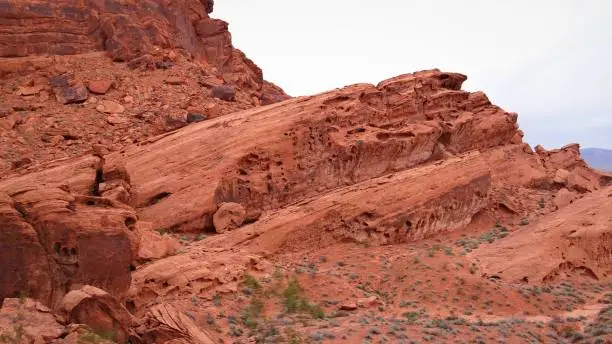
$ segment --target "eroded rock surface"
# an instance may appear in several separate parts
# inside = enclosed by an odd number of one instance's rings
[[[491,104],[483,94],[458,90],[466,76],[434,70],[405,75],[382,82],[378,85],[357,85],[312,97],[299,98],[263,108],[238,113],[195,125],[151,143],[147,148],[132,148],[121,154],[108,155],[106,171],[122,168],[131,177],[130,205],[140,209],[139,216],[164,228],[173,228],[184,231],[201,231],[212,227],[212,216],[222,202],[242,203],[248,213],[273,209],[338,187],[355,183],[476,149],[483,150],[513,142],[521,143],[515,116]]]
[[[261,91],[263,86],[262,71],[241,52],[233,47],[227,23],[209,16],[213,9],[212,2],[195,0],[160,1],[156,0],[136,1],[109,0],[105,1],[89,0],[73,1],[63,0],[51,2],[3,0],[0,4],[0,18],[3,22],[4,29],[0,37],[0,57],[21,57],[31,55],[67,55],[80,54],[104,49],[115,61],[128,61],[152,54],[158,48],[181,48],[193,56],[203,59],[223,72],[232,82],[256,91]]]
[[[612,224],[610,216],[612,212],[612,189],[608,188],[601,191],[591,194],[552,214],[511,234],[507,239],[475,251],[472,255],[484,268],[484,273],[488,276],[493,276],[512,283],[551,283],[575,275],[582,276],[587,279],[606,280],[612,272]]]
[[[95,181],[95,169],[86,163],[83,169],[71,169],[75,177],[62,180],[68,172],[63,168],[55,168],[39,173],[19,178],[13,182],[5,182],[0,185],[1,196],[0,201],[0,224],[2,240],[2,270],[12,272],[1,276],[0,298],[18,295],[22,293],[34,297],[55,308],[63,295],[73,288],[82,285],[89,284],[103,288],[120,299],[130,285],[130,266],[134,255],[131,249],[130,233],[137,221],[136,212],[129,207],[110,200],[89,195],[86,190],[91,190]],[[73,167],[83,166],[79,160]],[[86,188],[86,179],[93,183]]]
[[[112,150],[101,144],[93,145],[93,155],[33,166],[33,161],[18,160],[20,173],[0,180],[0,269],[11,271],[13,277],[0,276],[0,297],[7,298],[25,292],[60,312],[66,322],[83,324],[96,331],[113,331],[118,341],[134,340],[134,342],[210,343],[242,336],[234,315],[227,316],[229,332],[218,331],[216,320],[226,316],[204,309],[211,304],[221,305],[221,294],[232,313],[240,311],[242,324],[251,326],[249,316],[252,306],[261,314],[289,307],[280,304],[265,305],[261,283],[273,283],[278,290],[265,295],[288,296],[278,288],[290,288],[283,274],[300,258],[341,247],[376,251],[377,245],[382,259],[357,253],[355,269],[371,266],[387,271],[375,282],[377,297],[372,294],[371,276],[340,273],[345,263],[330,264],[320,255],[317,261],[326,267],[319,271],[314,263],[303,262],[309,272],[302,280],[320,289],[320,293],[345,293],[342,299],[327,303],[335,311],[350,310],[348,317],[357,316],[366,308],[374,311],[406,304],[393,285],[405,280],[407,271],[428,274],[430,270],[444,273],[441,279],[447,287],[447,273],[457,273],[457,282],[467,278],[480,289],[495,283],[482,277],[515,283],[550,283],[577,275],[594,281],[606,280],[610,273],[610,176],[592,170],[580,159],[578,145],[549,151],[523,143],[516,116],[492,104],[482,92],[469,93],[460,89],[466,77],[460,74],[446,73],[438,70],[404,74],[375,85],[363,84],[227,114],[227,103],[242,104],[247,96],[239,86],[232,98],[217,99],[199,109],[185,103],[183,114],[169,114],[167,125],[178,129]],[[131,105],[141,100],[126,94],[120,101],[104,98],[118,89],[105,90],[87,100],[87,107],[116,128],[130,128]],[[226,25],[219,21],[199,22],[197,33],[213,40],[223,35]],[[428,259],[441,250],[452,262],[436,269],[435,262],[421,263],[425,256],[412,256],[422,242],[428,249]],[[183,75],[163,76],[163,87],[182,89],[195,81]],[[211,75],[197,77],[208,95],[227,82]],[[495,224],[494,229],[475,240],[467,238],[466,230]],[[464,253],[439,244],[450,237],[462,238]],[[29,97],[45,91],[34,84],[19,90],[19,97]],[[71,73],[52,78],[52,87],[71,85]],[[252,104],[271,103],[283,97],[271,83],[265,86],[276,93],[272,100],[254,99]],[[300,301],[303,307],[320,317],[320,312],[314,305]],[[386,261],[386,248],[397,251],[393,263]],[[363,296],[350,292],[360,278]],[[146,55],[129,63],[152,63]],[[78,340],[74,331],[64,337],[67,342]],[[213,115],[189,121],[188,114]],[[332,286],[319,283],[319,275],[333,282]],[[63,133],[60,137],[76,138],[77,133]],[[14,127],[23,119],[4,121]],[[294,297],[305,297],[296,285]],[[417,284],[401,289],[416,292]],[[513,226],[510,230],[501,224],[504,220]],[[265,277],[258,283],[252,274]],[[397,308],[397,313],[413,315]]]

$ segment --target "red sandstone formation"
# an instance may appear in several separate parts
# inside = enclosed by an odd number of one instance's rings
[[[0,339],[15,342],[96,343],[213,343],[334,341],[351,343],[386,335],[389,342],[407,342],[414,332],[436,342],[482,341],[481,335],[496,336],[485,322],[497,321],[508,342],[523,342],[525,332],[540,342],[583,339],[608,340],[611,262],[612,176],[592,170],[580,157],[578,144],[549,151],[523,143],[516,116],[492,104],[483,92],[463,92],[464,75],[433,70],[401,75],[375,85],[359,84],[313,96],[289,99],[280,88],[264,80],[260,69],[232,45],[227,23],[210,17],[213,0],[129,1],[0,1],[0,175]]]

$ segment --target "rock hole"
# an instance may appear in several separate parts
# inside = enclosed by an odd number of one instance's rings
[[[385,141],[385,140],[389,139],[390,135],[389,133],[378,133],[376,136],[378,140]]]
[[[103,181],[103,172],[102,168],[97,168],[96,171],[95,175],[95,179],[94,184],[92,190],[92,195],[98,197],[102,194],[100,194],[99,186]]]
[[[132,217],[127,217],[124,222],[126,227],[131,230],[133,230],[135,225],[137,221],[136,219]]]
[[[60,243],[55,243],[54,246],[54,251],[58,254],[60,254],[61,247]]]
[[[96,204],[97,203],[93,200],[87,200],[85,203],[86,205],[91,206],[95,206]]]
[[[62,250],[62,254],[63,256],[67,256],[69,255],[69,251],[68,248],[64,247]]]
[[[408,232],[411,231],[412,227],[412,223],[411,220],[406,220],[405,224],[406,228],[406,229]]]
[[[451,141],[451,133],[449,132],[445,132],[440,136],[438,141],[445,146],[446,146],[450,145]]]
[[[163,288],[165,288],[169,287],[169,285],[167,281],[164,281],[162,285]]]
[[[77,249],[75,248],[71,248],[70,250],[70,254],[74,256],[77,255]]]
[[[160,202],[164,199],[172,195],[170,192],[162,192],[158,194],[150,199],[148,205],[151,206],[156,204]]]
[[[130,300],[128,300],[125,302],[125,306],[128,311],[132,314],[135,314],[136,310],[136,307],[134,301]]]
[[[136,267],[132,264],[130,264],[129,268],[129,272],[130,271],[132,272],[136,270]]]
[[[521,281],[525,283],[529,283],[528,277],[526,276],[522,278]]]

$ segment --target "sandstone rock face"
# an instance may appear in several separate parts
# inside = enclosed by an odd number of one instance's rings
[[[610,255],[612,248],[612,226],[609,218],[612,213],[612,189],[608,188],[594,193],[574,202],[571,207],[562,208],[558,211],[543,218],[538,222],[522,228],[508,236],[508,240],[504,240],[479,249],[471,254],[472,258],[481,263],[487,276],[494,276],[508,282],[517,283],[551,283],[568,276],[577,275],[588,279],[599,280],[609,276],[612,259]]]
[[[597,280],[610,275],[610,176],[595,172],[584,164],[575,145],[549,151],[524,145],[516,116],[490,103],[484,93],[461,91],[464,75],[431,70],[398,76],[375,85],[359,84],[313,96],[286,100],[273,84],[263,84],[271,98],[245,91],[246,75],[228,82],[230,74],[213,75],[195,63],[192,69],[177,69],[178,53],[164,52],[157,55],[152,52],[130,61],[143,74],[159,61],[158,87],[183,98],[175,98],[178,111],[161,101],[151,104],[150,88],[135,88],[128,94],[120,90],[126,81],[117,77],[116,87],[80,105],[122,134],[148,128],[137,123],[156,120],[147,112],[161,109],[165,128],[178,129],[136,142],[128,135],[111,151],[101,138],[91,148],[93,155],[41,164],[35,156],[19,156],[19,171],[0,180],[0,271],[11,271],[0,276],[0,299],[26,293],[59,312],[67,323],[83,323],[95,330],[115,332],[117,341],[181,343],[208,343],[224,341],[222,332],[206,332],[200,324],[214,317],[200,318],[191,312],[209,312],[200,304],[226,293],[237,293],[251,273],[272,277],[286,261],[346,245],[378,248],[378,253],[403,244],[393,264],[381,262],[390,274],[377,282],[381,287],[406,277],[402,261],[415,265],[417,245],[465,235],[455,232],[490,221],[522,220],[520,229],[505,230],[498,241],[488,239],[466,257],[453,254],[451,246],[446,254],[458,262],[456,270],[470,259],[483,267],[484,275],[513,283],[550,282],[576,274]],[[29,99],[93,78],[59,68],[48,79],[25,82],[17,97]],[[227,38],[225,22],[205,19],[211,3],[194,2],[187,22],[198,36],[220,44]],[[333,308],[350,309],[349,317],[367,309],[385,309],[392,294],[380,293],[380,299],[364,292],[363,299],[345,294]],[[47,126],[46,142],[77,141],[85,132],[53,125]],[[232,102],[210,97],[213,89],[229,84],[236,88]],[[1,123],[24,132],[28,118],[12,112]],[[328,263],[318,276],[345,276]],[[223,49],[203,52],[206,58],[214,60],[226,53]],[[117,12],[137,10],[148,1],[130,7],[128,0]],[[190,99],[194,85],[209,98]],[[245,297],[227,298],[235,306],[245,307]],[[377,255],[358,256],[364,263],[377,262]],[[189,120],[189,114],[206,114],[206,121]],[[79,342],[74,332],[61,338],[66,342]],[[172,14],[177,2],[169,1],[164,13]],[[463,273],[473,281],[481,278],[472,271]],[[121,38],[121,20],[112,26]],[[245,106],[242,111],[231,113],[233,106]],[[29,109],[29,105],[16,104],[17,109]],[[151,21],[151,28],[166,23]],[[120,305],[125,304],[137,321]],[[254,109],[251,104],[268,104]]]
[[[241,87],[245,87],[269,97],[263,88],[263,78],[261,70],[241,52],[233,47],[227,23],[221,20],[209,18],[209,13],[213,11],[212,1],[182,0],[165,1],[155,0],[138,1],[108,0],[104,1],[92,0],[71,1],[61,0],[52,2],[22,1],[17,2],[3,0],[0,4],[0,18],[4,26],[4,32],[0,37],[0,57],[20,57],[32,55],[66,55],[79,54],[100,50],[106,51],[115,61],[128,61],[148,55],[160,48],[180,48],[197,58],[202,59],[222,71],[229,81]],[[28,33],[24,33],[22,27],[28,27]],[[276,92],[271,92],[273,100]],[[166,63],[158,60],[157,64]]]
[[[354,85],[338,91],[288,101],[252,111],[247,111],[208,121],[160,139],[148,146],[147,150],[136,148],[107,156],[107,172],[117,168],[125,169],[131,180],[131,205],[140,209],[141,218],[164,228],[177,228],[184,231],[199,231],[212,227],[212,217],[218,204],[225,202],[241,203],[247,211],[272,209],[341,186],[355,183],[474,149],[485,150],[508,143],[517,133],[516,117],[491,104],[483,94],[458,91],[465,76],[434,70],[405,75],[385,81],[378,85]]]
[[[69,165],[50,169],[43,172],[0,183],[0,218],[0,231],[2,251],[1,269],[12,273],[0,275],[0,299],[25,293],[55,308],[65,293],[72,288],[87,284],[98,286],[121,298],[126,292],[131,280],[129,268],[133,257],[130,241],[130,232],[137,220],[133,209],[107,199],[90,196],[94,188],[96,175],[96,158],[86,158]],[[72,173],[72,178],[65,178]]]

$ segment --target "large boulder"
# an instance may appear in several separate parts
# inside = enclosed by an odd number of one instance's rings
[[[79,289],[71,291],[65,295],[61,303],[60,310],[61,315],[66,323],[84,324],[90,327],[94,332],[106,334],[114,341],[120,343],[126,343],[130,335],[130,329],[133,324],[133,320],[128,311],[109,294],[101,289],[86,285]]]
[[[230,202],[221,204],[219,208],[213,216],[213,222],[215,229],[217,233],[223,233],[232,230],[241,226],[245,220],[246,216],[246,212],[243,206],[239,204]]]

